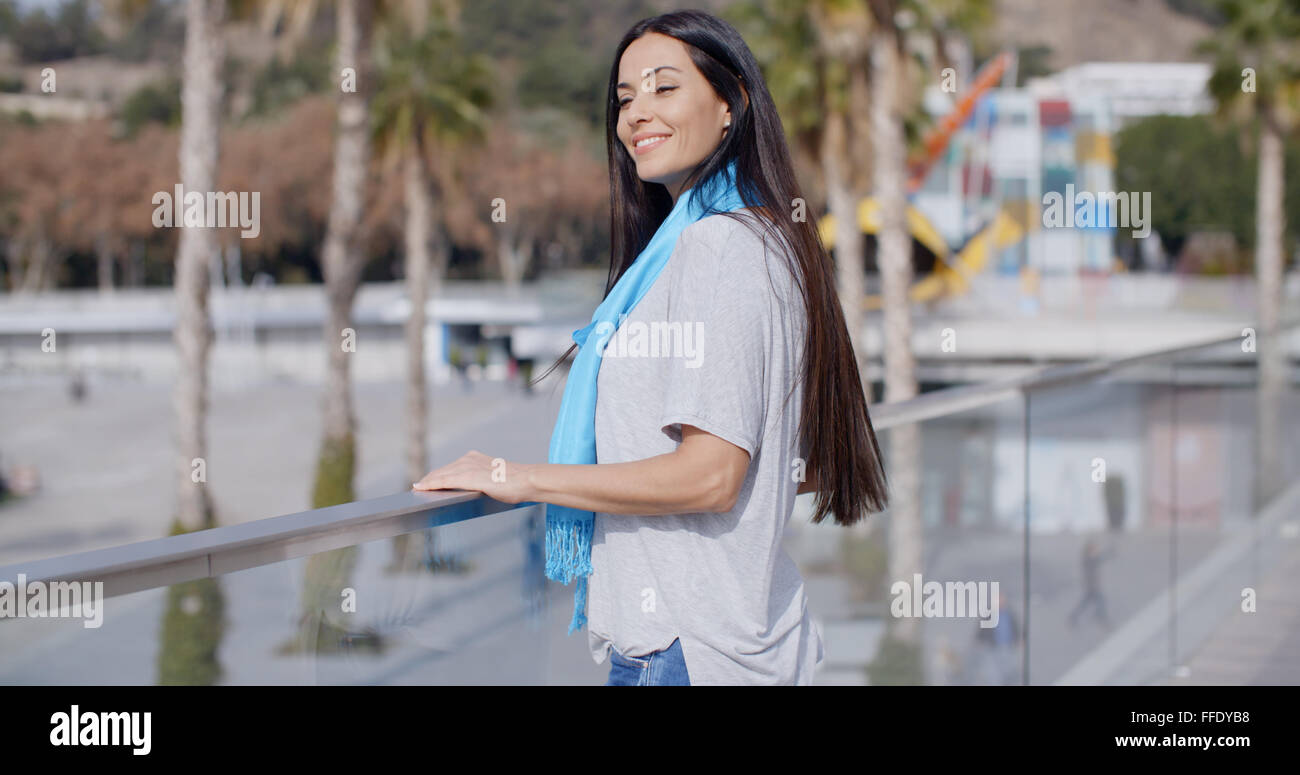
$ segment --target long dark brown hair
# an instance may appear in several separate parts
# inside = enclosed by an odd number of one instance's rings
[[[853,525],[869,511],[883,511],[888,502],[888,486],[852,346],[835,288],[833,264],[814,225],[806,219],[795,220],[793,210],[803,199],[794,172],[781,121],[756,61],[740,34],[728,23],[705,12],[690,10],[665,14],[640,21],[626,33],[616,50],[608,84],[606,124],[611,196],[611,264],[605,292],[606,296],[635,260],[672,209],[674,201],[664,185],[640,180],[633,160],[616,134],[620,111],[616,87],[620,59],[631,42],[653,31],[683,42],[693,62],[731,112],[731,126],[716,149],[692,170],[685,185],[708,180],[735,160],[738,190],[747,207],[765,214],[764,229],[784,246],[783,254],[801,292],[809,324],[802,362],[804,389],[799,440],[807,455],[806,470],[817,488],[813,522],[820,523],[830,512],[838,525]],[[543,379],[576,349],[576,343],[536,381]],[[757,219],[723,211],[751,225]]]

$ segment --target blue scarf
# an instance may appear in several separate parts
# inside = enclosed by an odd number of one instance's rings
[[[707,181],[680,194],[671,211],[645,247],[595,310],[590,324],[572,333],[579,350],[570,369],[549,451],[548,462],[562,464],[596,464],[595,414],[598,374],[606,341],[615,329],[647,293],[670,258],[682,230],[707,215],[746,208],[738,190],[734,160]],[[546,510],[546,576],[567,585],[577,576],[574,612],[568,635],[586,624],[587,577],[591,572],[591,548],[595,513],[548,503]],[[587,343],[594,330],[598,337]]]

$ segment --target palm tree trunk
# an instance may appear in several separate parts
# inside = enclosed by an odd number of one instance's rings
[[[109,239],[101,235],[96,241],[95,248],[97,263],[97,277],[99,292],[104,293],[110,293],[114,290],[113,279],[113,253]]]
[[[867,359],[863,342],[863,301],[865,294],[865,269],[862,237],[858,227],[857,202],[849,186],[847,136],[847,118],[843,111],[830,110],[827,115],[822,146],[821,162],[827,190],[827,207],[835,222],[834,253],[837,270],[837,291],[867,397],[870,402],[870,383],[866,378]]]
[[[211,229],[190,227],[180,229],[174,280],[176,319],[174,338],[179,360],[173,398],[176,428],[175,478],[178,496],[177,519],[185,530],[205,529],[215,524],[206,482],[193,480],[195,461],[206,459],[207,368],[212,334],[207,304],[209,284],[208,264],[215,242]],[[219,131],[224,51],[219,28],[225,12],[225,0],[187,0],[179,168],[182,187],[189,192],[208,192],[214,190],[219,152]]]
[[[436,229],[434,233],[432,252],[432,265],[430,275],[430,294],[436,297],[442,290],[450,260],[452,246],[445,229]]]
[[[0,264],[4,271],[4,283],[0,285],[0,290],[14,292],[17,287],[15,280],[17,276],[18,263],[18,242],[11,237],[0,242]]]
[[[865,84],[867,62],[864,55],[870,36],[871,20],[865,5],[844,5],[823,0],[808,4],[807,10],[816,34],[822,57],[828,62],[837,63],[847,75],[847,82],[829,84],[825,98],[826,116],[820,150],[820,160],[827,192],[827,207],[835,222],[834,257],[837,269],[837,291],[868,402],[871,398],[871,381],[866,373],[867,357],[863,341],[864,328],[865,266],[862,235],[858,222],[858,207],[865,194],[864,177],[870,162],[864,151],[869,142],[870,127],[862,119],[869,96]],[[844,90],[847,101],[841,100],[839,90]]]
[[[874,91],[872,106],[873,141],[875,148],[874,190],[880,213],[877,254],[882,286],[886,370],[885,379],[885,400],[890,403],[913,398],[917,392],[915,360],[911,345],[912,328],[909,292],[913,280],[911,240],[906,221],[906,148],[901,117],[897,111],[900,56],[892,35],[882,33],[873,49]]]
[[[535,242],[530,229],[509,226],[497,229],[497,241],[498,260],[506,291],[511,294],[519,292],[535,251]]]
[[[424,332],[426,323],[425,306],[428,296],[431,267],[430,244],[433,205],[429,188],[429,175],[421,151],[417,142],[404,161],[404,193],[406,205],[405,232],[405,272],[410,311],[405,326],[408,362],[407,377],[407,479],[412,482],[418,481],[429,471],[426,445],[428,410],[424,352],[425,347]],[[404,534],[392,538],[392,568],[399,571],[415,565],[411,556],[412,534]]]
[[[323,331],[327,362],[323,400],[323,439],[312,493],[312,508],[321,508],[355,500],[355,420],[350,380],[350,360],[357,347],[351,313],[365,259],[361,246],[360,226],[363,214],[369,154],[367,45],[369,40],[370,3],[365,0],[338,0],[336,28],[338,38],[336,76],[349,67],[355,72],[355,91],[341,91],[338,103],[331,207],[322,257],[327,310]],[[359,548],[354,546],[310,556],[307,560],[297,641],[284,644],[282,652],[322,653],[342,648],[350,640],[349,611],[342,608]],[[378,645],[377,639],[366,638],[368,644]]]
[[[408,348],[407,437],[407,475],[411,482],[418,481],[428,470],[426,446],[427,405],[424,356],[425,303],[428,297],[431,263],[430,246],[433,203],[430,196],[428,173],[419,149],[407,156],[404,172],[405,197],[407,205],[405,232],[405,272],[411,311],[406,323],[405,335]]]
[[[29,251],[27,264],[24,272],[21,290],[26,293],[38,293],[45,289],[49,286],[50,257],[52,253],[51,241],[45,236],[43,231],[39,231],[28,242]]]
[[[1256,273],[1260,331],[1256,333],[1259,364],[1257,416],[1256,509],[1263,508],[1281,489],[1281,463],[1278,453],[1282,445],[1280,416],[1286,385],[1284,341],[1278,330],[1282,301],[1283,234],[1285,224],[1284,207],[1284,155],[1282,134],[1273,116],[1266,109],[1262,117],[1259,150],[1256,209]]]
[[[144,272],[145,250],[144,244],[139,240],[134,240],[131,245],[125,260],[125,286],[131,288],[137,288],[143,285]]]
[[[212,335],[207,305],[210,280],[209,265],[216,244],[213,232],[207,227],[185,227],[179,233],[174,282],[176,317],[174,332],[178,364],[173,400],[176,445],[175,466],[178,506],[170,531],[172,535],[215,527],[217,522],[206,481],[206,463],[201,477],[195,477],[195,463],[206,459],[207,368]],[[183,54],[182,123],[178,157],[181,184],[186,192],[214,191],[217,171],[224,50],[220,29],[225,13],[225,0],[187,0],[185,49]],[[204,578],[169,586],[162,622],[160,644],[156,659],[158,685],[212,685],[223,676],[218,654],[225,623],[224,596],[217,578]]]
[[[451,243],[445,219],[440,219],[434,222],[434,249],[432,254],[433,264],[431,273],[430,292],[435,295],[439,294],[445,280],[450,259]],[[443,158],[433,169],[433,181],[438,198],[445,202],[451,196],[465,196],[457,180],[457,174],[452,164]],[[438,151],[445,156],[451,155],[445,148]]]
[[[368,37],[368,4],[362,0],[339,0],[337,13],[338,49],[337,69],[355,68],[357,90],[341,92],[338,105],[331,208],[322,259],[327,301],[327,318],[323,334],[328,355],[324,405],[324,434],[326,441],[350,444],[355,427],[349,373],[351,352],[343,346],[345,330],[350,329],[352,308],[365,260],[360,243],[360,226],[363,213],[369,152],[366,91],[365,44]],[[350,493],[352,471],[345,486]],[[318,502],[317,507],[335,504]]]
[[[905,217],[905,143],[898,103],[902,71],[901,52],[895,30],[883,26],[874,41],[872,56],[872,135],[874,150],[874,191],[881,211],[877,253],[882,285],[884,332],[885,402],[905,401],[917,394],[914,356],[911,347],[911,325],[909,291],[912,280],[911,243]],[[919,429],[914,423],[890,430],[891,500],[889,511],[889,551],[890,579],[910,579],[922,569],[922,527],[920,518]],[[916,618],[899,618],[894,635],[906,642],[915,643],[920,636]]]

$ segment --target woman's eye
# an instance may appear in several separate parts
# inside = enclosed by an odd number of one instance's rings
[[[675,85],[659,85],[655,90],[656,93],[662,93],[679,88]],[[633,99],[630,97],[623,97],[617,103],[620,110],[625,108]]]

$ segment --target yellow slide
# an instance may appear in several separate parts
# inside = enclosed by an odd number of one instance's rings
[[[994,255],[1024,238],[1024,229],[1004,211],[999,211],[993,221],[972,237],[955,255],[951,255],[946,243],[928,219],[910,203],[905,210],[910,235],[936,255],[936,269],[913,284],[909,294],[913,301],[928,302],[945,296],[963,293],[969,289],[969,278],[987,267]],[[874,198],[866,198],[858,206],[858,223],[862,233],[875,234],[879,231],[879,206]],[[819,221],[819,231],[828,250],[834,246],[835,221],[833,216],[827,214]],[[865,300],[865,309],[878,309],[881,305],[880,296],[868,296]]]

